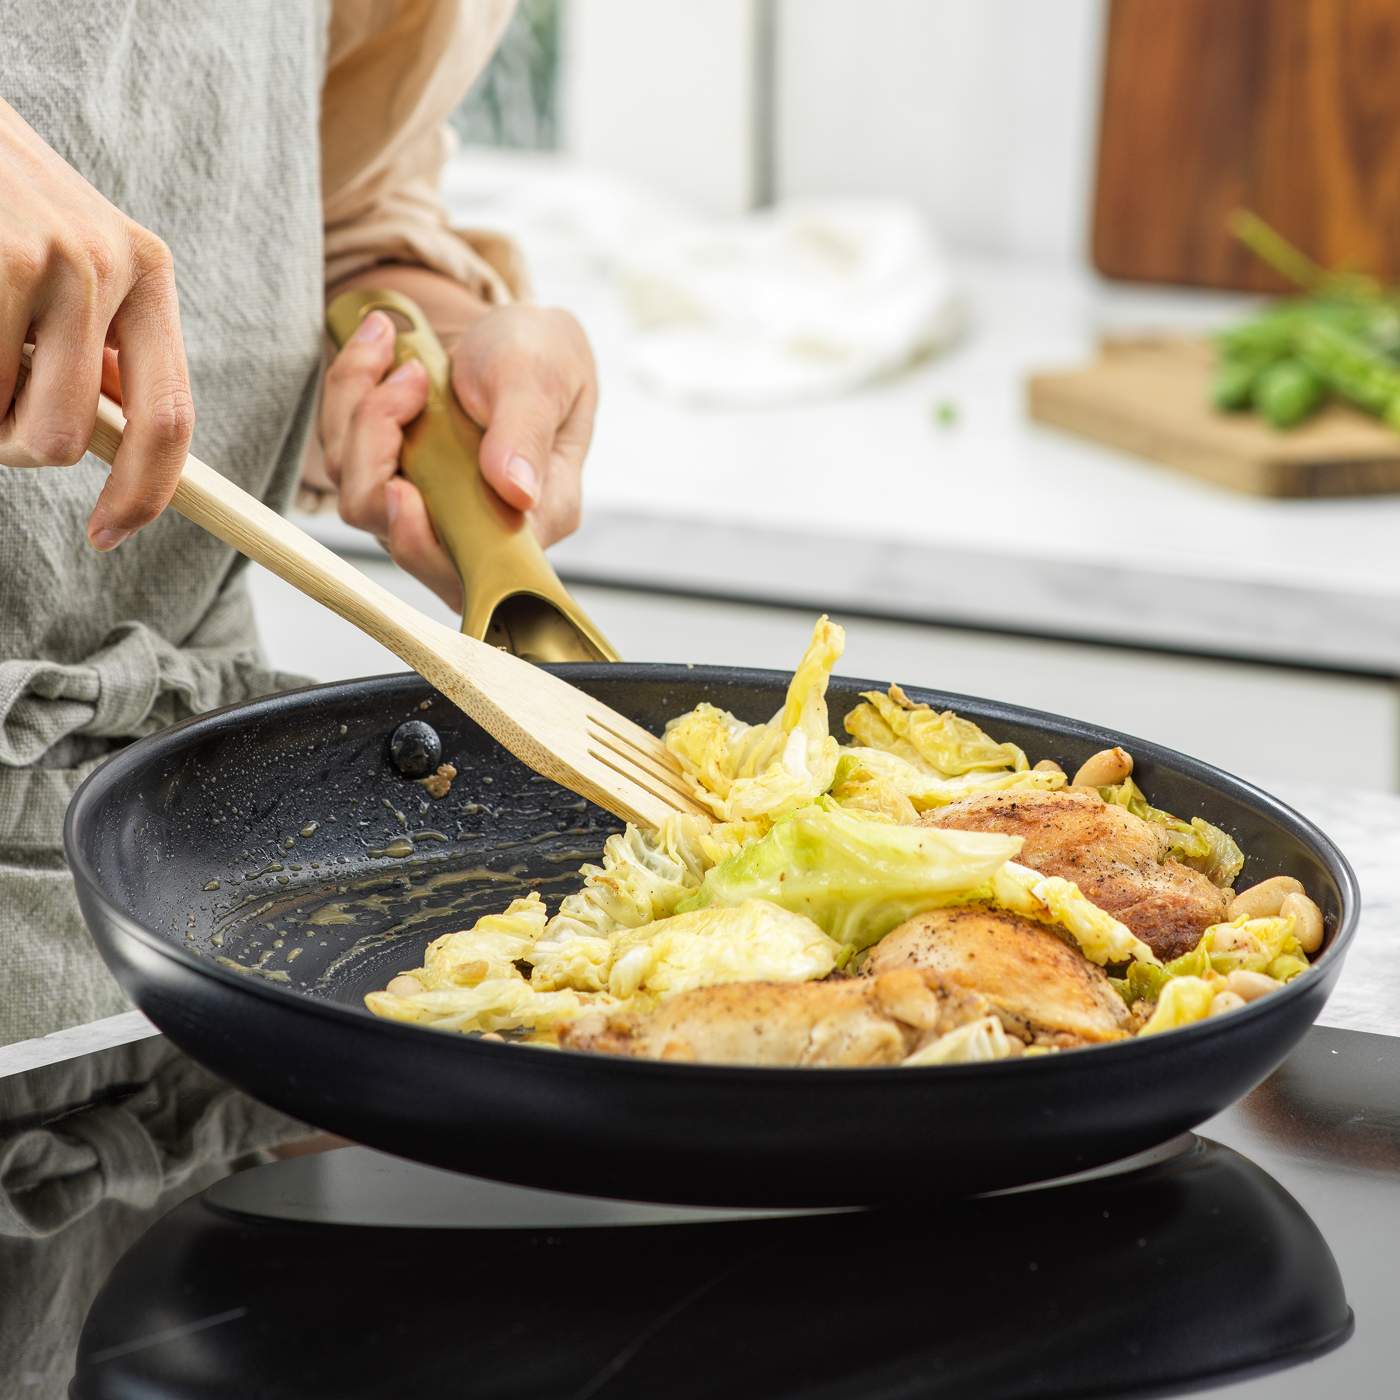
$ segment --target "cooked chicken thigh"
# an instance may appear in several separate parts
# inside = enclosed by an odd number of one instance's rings
[[[1207,926],[1225,919],[1229,893],[1213,884],[1207,876],[1168,856],[1166,831],[1085,790],[1058,790],[1043,792],[998,792],[969,798],[925,814],[920,824],[964,830],[997,832],[1025,837],[1018,861],[1043,873],[1075,881],[1087,898],[1122,921],[1164,961],[1193,949]]]
[[[1030,919],[994,909],[964,908],[926,912],[893,930],[870,951],[861,970],[865,976],[887,976],[898,967],[934,971],[943,981],[984,996],[1009,1033],[1040,1044],[1071,1045],[1117,1040],[1127,1034],[1128,1010],[1101,970],[1049,928]]]
[[[864,1066],[897,1064],[922,1044],[990,1013],[984,999],[946,983],[932,973],[906,968],[877,976],[804,983],[749,982],[723,984],[668,996],[651,1010],[593,1014],[560,1030],[561,1048],[663,1059],[771,1066]]]

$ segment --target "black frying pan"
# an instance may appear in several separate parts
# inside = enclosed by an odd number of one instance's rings
[[[183,1050],[257,1097],[318,1126],[425,1163],[537,1186],[639,1199],[746,1205],[860,1204],[908,1196],[980,1192],[1072,1172],[1140,1150],[1198,1124],[1250,1089],[1280,1063],[1323,1006],[1358,921],[1356,877],[1334,844],[1303,817],[1243,781],[1157,745],[1061,718],[982,700],[912,689],[913,698],[950,708],[1070,771],[1090,753],[1120,741],[1135,755],[1137,777],[1155,804],[1206,817],[1233,833],[1248,855],[1244,883],[1282,872],[1299,877],[1325,912],[1329,942],[1311,973],[1240,1011],[1175,1033],[1031,1060],[921,1069],[778,1069],[701,1066],[565,1053],[480,1041],[373,1018],[361,996],[419,961],[426,942],[534,887],[553,903],[616,822],[524,768],[416,676],[392,676],[284,694],[200,717],[129,747],[88,778],[69,808],[64,839],[84,912],[105,959],[139,1007]],[[706,698],[754,721],[776,710],[787,675],[721,668],[583,664],[559,668],[572,681],[650,728]],[[399,774],[387,756],[387,736],[407,717],[431,721],[461,776],[439,802]],[[834,727],[869,683],[837,678],[830,691]]]

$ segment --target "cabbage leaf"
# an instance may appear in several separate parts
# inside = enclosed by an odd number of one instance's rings
[[[547,939],[575,934],[607,935],[618,929],[637,927],[671,914],[679,900],[696,888],[711,863],[701,845],[706,823],[701,817],[680,816],[669,818],[658,831],[645,831],[631,825],[605,840],[601,865],[582,865],[583,887],[566,896],[544,932]]]
[[[655,997],[732,981],[801,981],[818,979],[833,972],[844,950],[809,919],[769,903],[751,900],[734,907],[716,906],[662,919],[612,935],[571,934],[551,950],[535,939],[544,925],[544,907],[537,894],[514,902],[507,914],[486,916],[471,930],[448,935],[433,944],[423,968],[414,971],[425,990],[407,996],[379,990],[366,996],[366,1006],[377,1015],[446,1030],[476,1032],[509,1029],[550,1033],[562,1023],[594,1009],[616,1007],[632,997]],[[516,964],[539,958],[529,982]]]
[[[977,770],[949,778],[884,750],[857,746],[842,747],[830,795],[844,807],[878,815],[902,824],[912,824],[922,812],[986,792],[1013,789],[1054,790],[1066,785],[1063,772],[1023,769],[992,772]]]
[[[1151,805],[1130,776],[1119,784],[1097,789],[1105,802],[1122,807],[1143,819],[1164,828],[1167,834],[1169,854],[1184,864],[1200,871],[1222,888],[1231,886],[1243,867],[1244,856],[1236,841],[1225,832],[1199,817],[1187,821]]]
[[[513,975],[517,961],[528,957],[546,925],[546,908],[538,893],[532,892],[528,896],[514,900],[503,913],[485,915],[471,929],[446,934],[433,941],[426,949],[423,966],[410,971],[427,989],[435,990],[476,985],[490,978]]]
[[[836,770],[839,745],[830,733],[826,691],[831,672],[844,647],[844,630],[824,616],[818,622],[806,652],[790,682],[782,709],[767,724],[751,725],[707,702],[668,723],[664,742],[675,757],[698,800],[722,820],[771,820],[806,804],[829,789]]]
[[[509,976],[491,977],[473,986],[447,987],[402,997],[386,991],[370,992],[365,999],[366,1007],[377,1016],[454,1032],[481,1032],[526,1029],[545,1032],[588,1011],[617,1005],[611,998],[568,991],[541,992],[535,989],[517,973]]]
[[[1053,924],[1065,930],[1089,960],[1101,966],[1112,963],[1157,964],[1159,960],[1149,946],[1136,937],[1129,928],[1085,897],[1076,884],[1060,877],[1049,877],[1013,861],[1008,861],[993,877],[993,900],[997,906],[1012,912]]]
[[[995,1016],[987,1016],[955,1028],[916,1050],[900,1063],[905,1067],[910,1067],[990,1061],[1009,1057],[1013,1052],[1001,1021]]]
[[[1181,1027],[1207,1018],[1210,1014],[1212,1002],[1219,989],[1216,985],[1200,977],[1186,976],[1169,980],[1164,987],[1153,1014],[1138,1034],[1148,1035]]]
[[[809,919],[769,902],[753,899],[731,907],[717,905],[697,909],[621,934],[614,939],[608,990],[614,997],[627,998],[640,992],[664,995],[735,981],[802,981],[823,978],[836,968],[842,948]]]
[[[845,716],[844,727],[858,745],[890,753],[910,764],[938,776],[955,777],[968,773],[1027,769],[1026,754],[1012,743],[997,744],[974,723],[950,711],[936,712],[928,705],[911,701],[898,685],[891,686],[887,694],[876,691],[862,693],[863,702]]]
[[[1128,969],[1121,990],[1124,998],[1130,1006],[1139,1000],[1157,1003],[1168,981],[1187,976],[1210,981],[1215,975],[1210,963],[1208,950],[1199,942],[1196,948],[1165,964],[1136,963]]]
[[[608,987],[613,959],[612,939],[606,936],[578,933],[570,933],[559,937],[540,941],[532,952],[530,982],[535,989],[546,992],[569,989],[598,993]]]
[[[748,899],[763,899],[804,915],[851,951],[863,949],[912,916],[927,909],[990,898],[992,876],[1021,848],[1021,838],[997,834],[902,826],[844,810],[829,797],[780,819],[770,832],[707,873],[697,892],[678,905],[680,912],[717,905],[737,905]]]
[[[378,1016],[459,1032],[511,1029],[546,1030],[608,1000],[578,996],[575,992],[541,992],[529,985],[517,964],[531,959],[546,925],[546,907],[537,892],[513,901],[503,913],[485,915],[470,929],[442,935],[427,947],[422,967],[409,970],[425,990],[407,996],[378,990],[365,996],[366,1008]]]
[[[714,823],[699,816],[675,816],[654,832],[630,826],[606,840],[601,865],[583,865],[584,886],[565,897],[531,951],[532,983],[542,991],[563,987],[600,992],[608,983],[612,961],[612,935],[648,925],[673,915],[680,900],[697,889],[705,872],[761,835],[764,828],[754,823]]]
[[[1252,918],[1245,917],[1208,927],[1197,948],[1204,951],[1214,971],[1226,975],[1235,970],[1262,972],[1280,981],[1287,981],[1310,966],[1297,937],[1294,917],[1290,915]]]

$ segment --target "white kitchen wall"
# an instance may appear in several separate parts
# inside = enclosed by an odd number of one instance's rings
[[[738,213],[767,197],[866,195],[910,200],[922,209],[953,248],[1062,264],[1082,261],[1091,198],[1105,0],[570,0],[563,8],[562,143],[571,155],[711,215]]]
[[[910,198],[925,211],[953,248],[1064,263],[1083,259],[1091,194],[1105,7],[1102,0],[824,0],[776,0],[776,194],[787,195],[859,194]]]
[[[636,180],[651,190],[705,214],[722,215],[748,210],[759,196],[760,170],[757,131],[766,122],[759,85],[764,65],[759,61],[767,0],[570,0],[562,9],[561,146],[590,167]]]

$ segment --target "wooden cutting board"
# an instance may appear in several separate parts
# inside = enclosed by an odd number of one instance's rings
[[[1033,419],[1236,490],[1272,497],[1326,497],[1400,492],[1400,435],[1346,404],[1329,405],[1303,424],[1287,431],[1276,430],[1254,415],[1217,412],[1210,406],[1208,393],[1214,357],[1211,345],[1172,337],[1105,342],[1096,361],[1081,368],[1033,373],[1028,382],[1029,413]]]
[[[1323,265],[1354,268],[1400,282],[1400,0],[1111,0],[1105,53],[1092,240],[1094,266],[1112,278],[1276,291],[1284,284],[1227,234],[1226,217],[1236,207],[1250,208]]]

